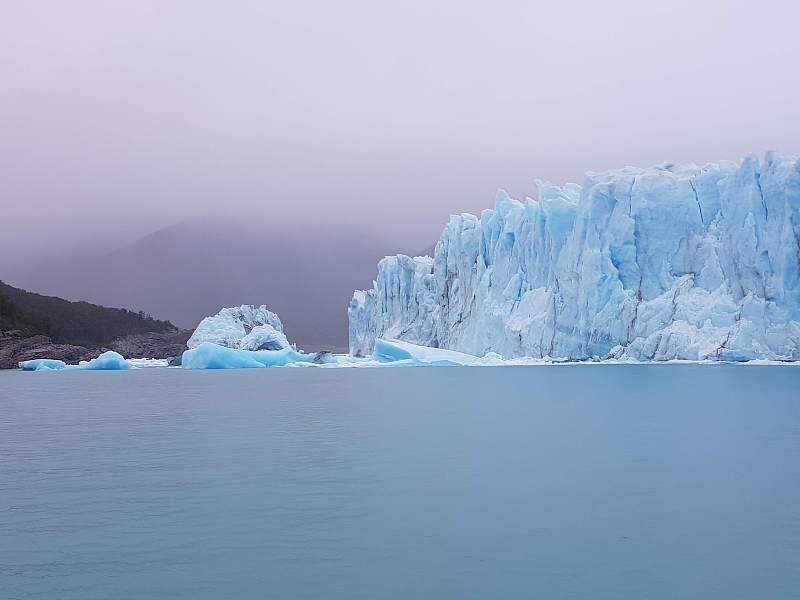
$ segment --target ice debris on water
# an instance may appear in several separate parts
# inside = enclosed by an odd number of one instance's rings
[[[68,365],[64,361],[51,359],[37,359],[26,361],[19,363],[20,368],[25,371],[40,371],[55,370],[59,371],[74,370],[125,370],[133,368],[133,365],[117,352],[112,351],[108,351],[101,354],[97,357],[88,361],[82,361],[76,365]]]

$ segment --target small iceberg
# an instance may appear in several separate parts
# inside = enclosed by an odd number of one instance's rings
[[[25,361],[19,363],[20,368],[24,371],[40,371],[55,370],[59,371],[72,370],[125,370],[134,368],[132,364],[126,360],[123,356],[111,350],[101,354],[97,357],[88,361],[82,361],[77,365],[68,365],[64,361],[51,359],[37,359]]]
[[[58,370],[62,370],[66,369],[68,365],[63,360],[49,359],[35,359],[31,360],[25,361],[19,363],[19,367],[24,371],[37,371]]]
[[[116,352],[112,351],[108,351],[89,361],[81,361],[75,368],[79,370],[125,370],[133,368],[133,365],[126,360],[123,356]]]
[[[502,360],[495,355],[482,358],[458,352],[425,347],[392,339],[380,339],[376,341],[373,357],[368,359],[345,356],[335,356],[324,353],[305,353],[291,349],[254,351],[230,348],[211,342],[204,342],[195,348],[185,351],[182,356],[181,365],[183,369],[226,369],[280,367],[284,366],[367,367],[393,366],[400,367],[429,366],[467,366],[493,364],[502,364]]]
[[[375,341],[373,353],[373,358],[378,361],[391,363],[400,362],[405,366],[474,366],[486,364],[486,360],[475,356],[450,350],[426,347],[394,339],[384,339],[380,338]]]
[[[217,369],[260,368],[282,366],[298,362],[314,363],[315,354],[308,354],[289,348],[278,350],[259,350],[253,351],[226,347],[212,342],[203,342],[195,348],[187,350],[182,354],[181,367],[185,369]]]

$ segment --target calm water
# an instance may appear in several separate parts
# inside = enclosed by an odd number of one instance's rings
[[[53,373],[0,372],[0,598],[96,599],[375,598],[785,599],[800,595],[800,367],[670,365],[338,370],[287,369],[189,372],[178,370]]]

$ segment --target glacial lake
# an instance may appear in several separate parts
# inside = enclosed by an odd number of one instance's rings
[[[797,598],[800,590],[800,367],[701,365],[572,365],[488,368],[282,369],[223,371],[150,370],[46,373],[0,372],[0,597],[4,599],[102,599],[375,598],[712,599]]]

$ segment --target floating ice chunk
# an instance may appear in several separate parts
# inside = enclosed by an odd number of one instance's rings
[[[82,361],[76,366],[66,368],[77,370],[126,370],[134,367],[118,353],[113,351],[108,351],[89,361]]]
[[[34,360],[23,361],[19,363],[19,367],[24,371],[34,371],[57,370],[64,370],[68,366],[64,361],[53,359],[32,359]]]
[[[203,342],[199,346],[185,351],[182,356],[181,367],[185,369],[217,369],[240,368],[264,368],[263,364],[253,358],[250,352],[226,347],[210,342]]]
[[[393,339],[376,339],[373,354],[374,359],[387,362],[406,361],[419,364],[441,366],[466,366],[482,364],[482,360],[474,356],[454,351],[442,349],[425,347]]]
[[[52,359],[37,359],[25,361],[19,363],[20,368],[25,371],[34,371],[57,370],[61,371],[72,370],[125,370],[133,368],[133,365],[122,357],[119,353],[112,351],[108,351],[89,361],[82,361],[77,365],[68,365],[64,361]]]
[[[134,368],[161,368],[169,366],[169,360],[167,359],[142,358],[138,359],[126,359],[132,366]]]
[[[267,367],[285,366],[292,363],[313,362],[315,356],[296,351],[291,348],[286,348],[281,350],[262,350],[251,352],[255,360]],[[249,352],[244,349],[239,352]]]
[[[280,350],[265,350],[253,351],[230,348],[209,342],[204,342],[195,348],[185,351],[182,356],[181,366],[185,369],[219,369],[258,368],[284,366],[291,363],[302,362],[311,363],[314,359],[314,355],[307,354],[288,348]]]

